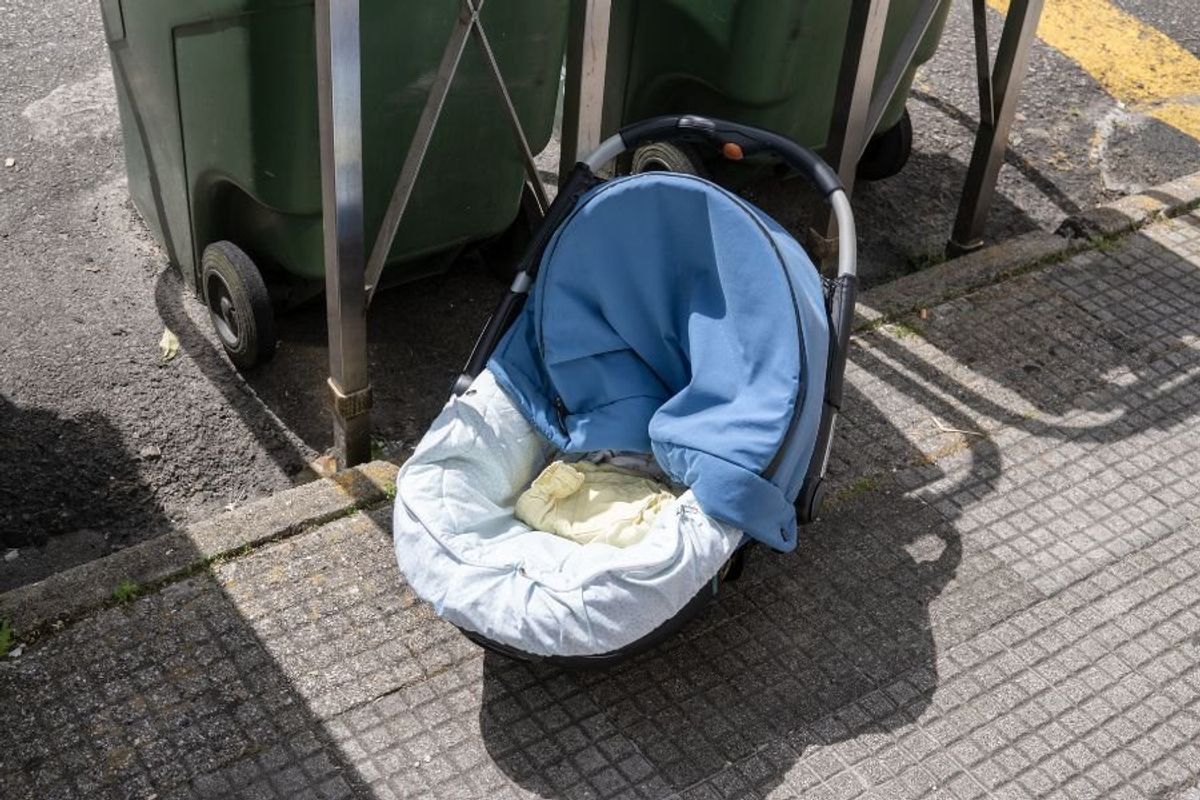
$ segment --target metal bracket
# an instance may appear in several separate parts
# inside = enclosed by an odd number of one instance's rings
[[[345,419],[349,419],[365,415],[373,406],[373,394],[371,385],[350,393],[343,392],[333,379],[329,378],[327,383],[334,412]]]

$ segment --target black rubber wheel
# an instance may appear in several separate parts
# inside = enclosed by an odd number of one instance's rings
[[[496,278],[506,284],[510,284],[520,265],[521,260],[533,239],[535,233],[542,223],[543,216],[533,189],[526,183],[522,190],[517,217],[507,229],[479,247],[479,255],[483,258],[488,269]]]
[[[872,181],[883,180],[899,173],[908,161],[912,150],[913,128],[909,111],[905,109],[899,121],[889,129],[878,134],[871,139],[857,167],[857,179]]]
[[[709,177],[709,171],[703,160],[693,148],[687,145],[672,144],[663,142],[655,142],[638,148],[634,154],[631,165],[631,172],[635,174],[656,171],[666,171],[698,176],[705,178]]]
[[[276,345],[273,314],[269,295],[260,272],[246,253],[229,241],[217,241],[205,248],[202,258],[202,284],[204,296],[216,332],[231,361],[241,370],[249,370],[273,357]]]

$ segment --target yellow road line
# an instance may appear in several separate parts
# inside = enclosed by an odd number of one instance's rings
[[[1037,33],[1039,38],[1076,62],[1115,98],[1195,138],[1200,140],[1200,59],[1162,32],[1118,8],[1107,0],[1046,0]],[[1010,0],[988,0],[989,5],[1002,12],[1007,12]]]

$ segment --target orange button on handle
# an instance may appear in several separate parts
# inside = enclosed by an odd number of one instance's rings
[[[734,161],[738,161],[742,159],[744,155],[741,146],[733,142],[725,142],[722,148],[722,152],[725,158]]]

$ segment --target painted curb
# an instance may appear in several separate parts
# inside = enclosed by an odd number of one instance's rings
[[[51,625],[112,603],[114,590],[126,580],[143,587],[153,587],[221,558],[311,529],[356,510],[382,503],[392,495],[397,467],[389,462],[377,461],[276,494],[181,530],[172,532],[18,588],[0,594],[0,618],[7,618],[21,640],[31,640]]]
[[[1158,220],[1170,218],[1194,209],[1200,202],[1200,171],[1160,185],[1136,195],[1130,195],[1070,217],[1061,224],[1058,230],[1059,235],[1075,238],[1091,238],[1119,236]]]

